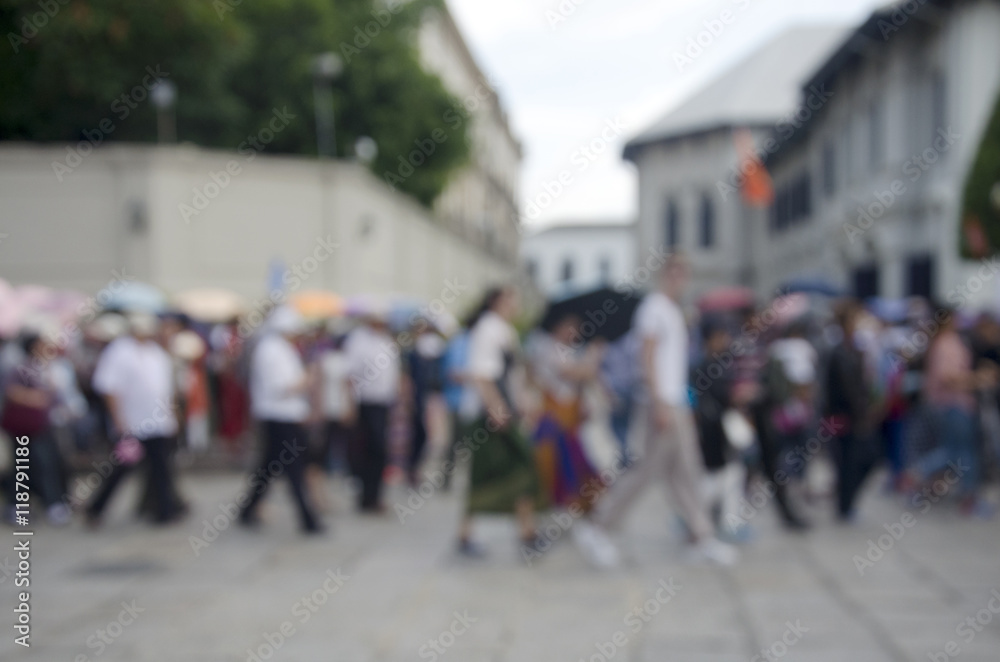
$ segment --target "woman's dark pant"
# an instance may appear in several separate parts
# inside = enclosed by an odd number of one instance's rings
[[[299,423],[273,420],[260,422],[263,435],[262,459],[258,469],[250,477],[251,492],[241,514],[243,521],[254,520],[256,506],[265,495],[272,481],[282,475],[287,476],[293,496],[299,508],[300,520],[303,529],[309,531],[318,529],[318,523],[307,497],[304,482],[304,475],[308,460],[308,448],[306,429]]]
[[[875,466],[879,458],[879,453],[874,440],[870,435],[860,435],[853,432],[837,436],[836,456],[837,472],[837,501],[838,515],[842,518],[849,518],[853,513],[856,500],[866,478]]]
[[[359,505],[363,510],[379,507],[383,475],[387,460],[387,429],[389,406],[378,404],[360,404],[358,418],[359,432],[363,446],[363,461],[358,473],[362,482]]]
[[[173,437],[154,437],[147,439],[140,439],[144,450],[148,484],[155,498],[154,521],[162,523],[171,520],[176,514],[178,509],[174,497],[173,478],[170,463],[170,454],[173,442]],[[133,469],[133,465],[126,465],[113,458],[114,468],[104,482],[95,498],[87,510],[92,516],[99,517],[122,480]]]

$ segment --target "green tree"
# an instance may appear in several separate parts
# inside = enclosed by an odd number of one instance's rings
[[[989,244],[985,247],[990,253],[1000,247],[1000,210],[991,195],[994,188],[1000,181],[1000,96],[998,96],[990,119],[985,131],[976,156],[966,181],[963,198],[962,220],[967,222],[976,218]],[[961,240],[962,253],[967,257],[978,257],[969,245],[968,236],[963,236]]]
[[[52,16],[41,12],[38,0],[0,0],[0,28],[11,48],[0,49],[0,140],[75,141],[90,137],[107,117],[115,128],[103,140],[156,141],[156,115],[140,86],[153,70],[174,82],[179,90],[176,108],[178,139],[210,147],[232,150],[267,126],[277,108],[294,117],[265,148],[266,153],[316,154],[312,66],[316,54],[331,51],[342,55],[345,69],[333,84],[338,155],[351,154],[357,137],[372,136],[380,150],[370,168],[380,177],[398,167],[398,161],[439,129],[448,133],[422,165],[396,185],[429,206],[454,172],[469,156],[464,123],[449,122],[449,111],[457,104],[438,79],[421,68],[414,35],[425,11],[441,0],[381,3],[368,0],[145,0],[140,8],[128,0],[51,0]]]

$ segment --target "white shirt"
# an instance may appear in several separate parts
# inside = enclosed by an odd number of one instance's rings
[[[656,342],[653,367],[657,391],[654,395],[658,400],[674,406],[688,406],[687,388],[688,384],[688,334],[682,311],[671,299],[661,292],[652,292],[645,297],[635,312],[633,325],[642,341],[652,340]]]
[[[390,405],[396,401],[400,388],[400,349],[387,333],[377,331],[367,326],[361,326],[353,331],[345,342],[344,351],[348,358],[350,379],[358,402],[362,404]]]
[[[322,376],[322,395],[321,399],[323,415],[326,420],[341,420],[347,415],[350,401],[347,382],[350,370],[350,365],[347,357],[343,351],[337,350],[328,350],[323,352],[320,358],[320,368]]]
[[[784,338],[774,342],[771,347],[772,354],[782,363],[786,377],[794,384],[805,385],[810,384],[816,381],[818,355],[814,347],[806,340],[802,338]]]
[[[505,356],[513,351],[517,338],[516,330],[499,315],[491,311],[484,314],[470,332],[468,363],[466,371],[467,376],[472,379],[481,379],[494,382],[503,378],[505,369]],[[460,411],[463,419],[468,420],[474,419],[482,415],[483,406],[477,388],[467,388],[464,393]]]
[[[173,435],[177,433],[177,423],[173,410],[173,364],[169,355],[159,344],[152,340],[140,341],[131,336],[125,336],[110,343],[100,357],[96,366],[92,382],[95,390],[103,395],[112,396],[117,404],[121,424],[128,428],[120,432],[144,439]]]
[[[569,402],[573,400],[579,395],[580,389],[579,383],[564,377],[563,372],[566,368],[575,364],[578,359],[578,353],[572,348],[557,341],[550,335],[546,333],[539,333],[533,341],[529,354],[536,381],[548,395],[561,402]]]
[[[291,422],[302,422],[309,416],[309,403],[304,390],[295,389],[305,380],[305,372],[302,361],[296,348],[284,337],[275,333],[267,333],[259,342],[253,352],[250,369],[250,389],[252,414],[255,419]]]

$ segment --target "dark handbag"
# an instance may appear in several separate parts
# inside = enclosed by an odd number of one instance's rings
[[[4,403],[2,414],[0,414],[0,428],[12,435],[30,435],[38,433],[45,429],[48,423],[48,412],[46,408],[38,408],[18,403],[8,397]]]

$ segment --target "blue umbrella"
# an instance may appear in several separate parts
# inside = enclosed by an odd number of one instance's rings
[[[845,295],[843,290],[820,277],[802,277],[787,281],[779,288],[782,293],[796,293],[813,294],[830,297],[837,297]]]
[[[139,312],[157,314],[167,311],[167,298],[159,289],[149,284],[137,281],[128,281],[116,287],[107,287],[109,296],[105,302],[103,295],[97,299],[107,310],[129,312]]]

